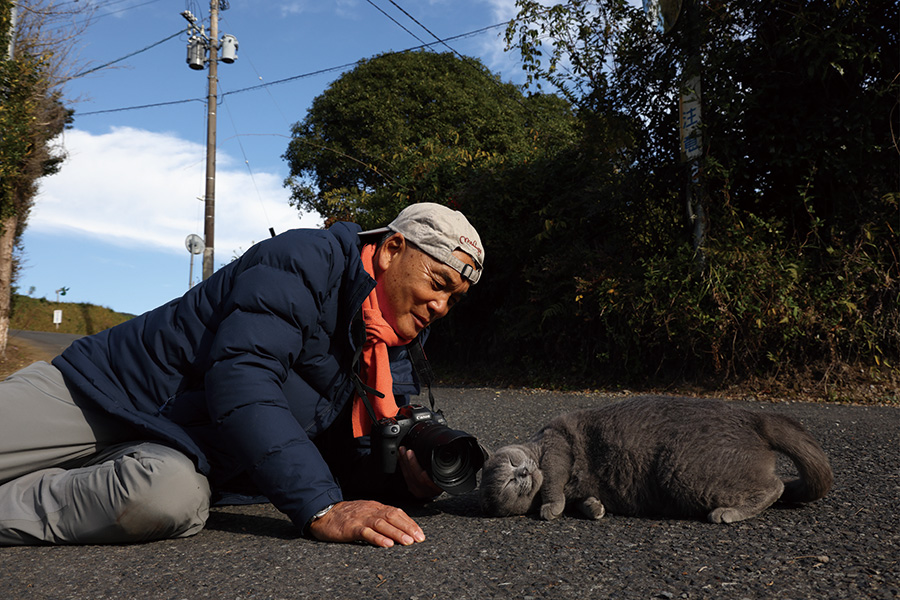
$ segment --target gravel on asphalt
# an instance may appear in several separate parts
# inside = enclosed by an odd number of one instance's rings
[[[532,517],[484,518],[478,510],[477,493],[442,497],[425,506],[408,509],[426,532],[427,541],[413,546],[382,549],[356,544],[324,544],[301,537],[283,515],[268,504],[215,508],[204,531],[191,538],[127,546],[41,547],[0,548],[0,598],[13,600],[38,598],[67,600],[172,599],[287,600],[297,598],[364,598],[397,600],[515,598],[733,599],[756,598],[813,599],[900,598],[900,408],[812,403],[739,402],[760,411],[780,412],[798,418],[822,444],[835,471],[835,484],[825,499],[800,507],[772,507],[755,518],[730,525],[716,525],[701,521],[634,518],[611,515],[592,522],[570,514],[550,523]],[[493,448],[527,438],[552,417],[570,410],[600,405],[624,398],[623,394],[565,393],[530,390],[441,387],[434,392],[452,427],[468,431]]]

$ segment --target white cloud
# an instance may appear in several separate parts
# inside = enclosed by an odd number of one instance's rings
[[[319,12],[320,7],[318,2],[307,0],[296,0],[288,2],[284,2],[278,5],[280,11],[282,16],[293,15],[298,15],[310,12]]]
[[[515,0],[487,0],[486,4],[491,7],[492,16],[499,21],[505,21],[513,18],[517,12],[516,4]]]
[[[44,179],[29,221],[31,230],[42,233],[58,231],[77,234],[122,246],[156,249],[183,254],[185,237],[191,233],[203,234],[205,163],[205,146],[184,140],[171,133],[161,133],[118,126],[104,134],[96,135],[77,129],[66,132],[62,141],[68,156],[59,173]],[[282,186],[282,175],[265,172],[250,174],[244,165],[219,151],[217,156],[216,181],[215,247],[217,262],[267,237],[270,225],[279,233],[291,228],[320,226],[320,218],[307,214],[301,220],[299,213],[288,205],[289,193]]]
[[[345,18],[357,19],[361,8],[359,0],[331,0],[331,2],[322,2],[315,0],[293,0],[289,2],[284,2],[279,5],[280,13],[284,16],[298,15],[316,13],[322,13],[331,9],[338,17]]]

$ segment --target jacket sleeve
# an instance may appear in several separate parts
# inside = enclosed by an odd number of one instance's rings
[[[289,260],[286,264],[257,263],[236,274],[226,304],[226,309],[211,348],[212,364],[205,377],[208,410],[218,429],[223,442],[231,446],[258,489],[299,527],[303,528],[313,514],[328,504],[342,500],[341,492],[323,458],[302,427],[292,415],[283,388],[289,369],[306,346],[329,343],[321,322],[330,294],[337,294],[342,266],[333,263],[342,253],[312,247],[321,256],[305,256],[303,262],[317,266],[312,270]]]

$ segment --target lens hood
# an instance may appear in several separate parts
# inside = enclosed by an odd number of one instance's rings
[[[426,421],[415,424],[407,435],[405,441],[407,447],[411,448],[436,485],[446,492],[456,495],[474,490],[477,484],[476,476],[486,460],[486,454],[475,437],[463,431],[451,429],[444,425],[431,421]]]

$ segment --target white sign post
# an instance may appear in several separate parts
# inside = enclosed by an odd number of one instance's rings
[[[59,309],[55,309],[53,313],[53,322],[58,330],[59,326],[59,325],[62,321],[62,317],[63,311]]]

